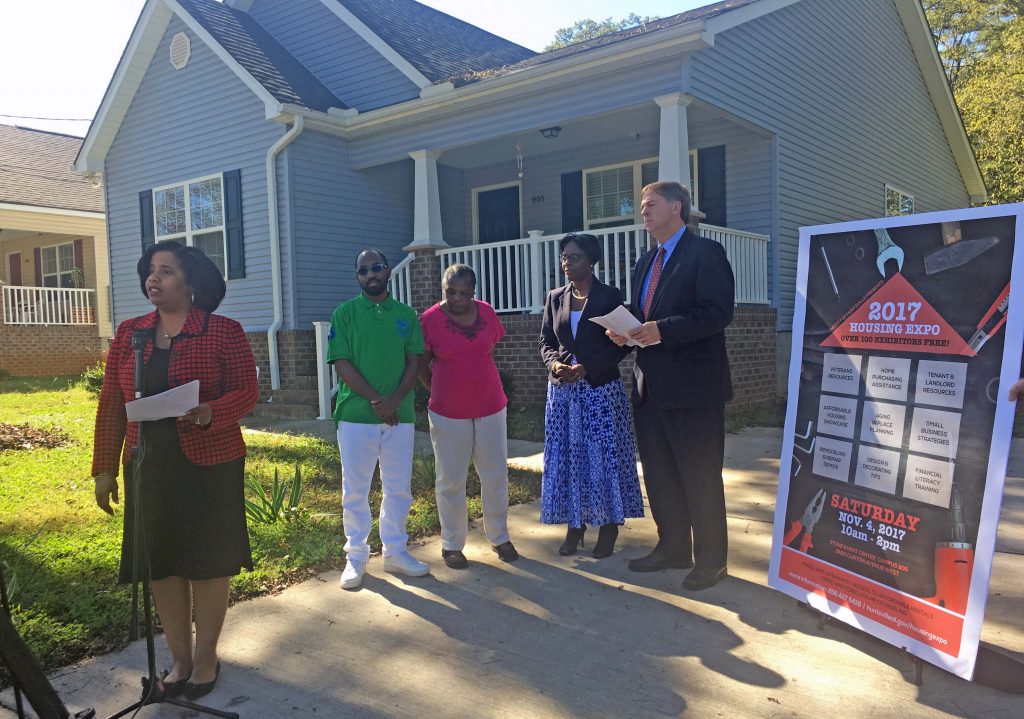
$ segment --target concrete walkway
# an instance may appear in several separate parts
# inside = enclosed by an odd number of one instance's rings
[[[645,554],[657,537],[651,519],[628,521],[612,557],[596,561],[587,554],[595,538],[588,530],[587,549],[574,558],[556,555],[565,528],[539,524],[537,503],[512,508],[509,527],[523,559],[507,566],[496,559],[478,527],[472,531],[466,553],[472,565],[468,571],[451,571],[442,564],[437,538],[413,548],[414,555],[432,564],[433,576],[412,580],[383,573],[380,558],[372,558],[363,587],[351,593],[338,588],[338,571],[328,572],[278,594],[232,606],[221,644],[223,675],[207,703],[251,719],[291,717],[701,717],[990,717],[1010,719],[1024,717],[1024,698],[961,680],[927,664],[922,687],[912,684],[913,668],[902,651],[838,624],[819,627],[817,617],[766,585],[781,430],[750,429],[728,437],[725,455],[730,538],[730,577],[711,590],[687,595],[681,591],[682,569],[641,575],[627,571],[625,560]],[[1024,661],[1024,628],[1021,624],[1024,566],[1024,446],[1015,446],[982,640],[1004,653]],[[61,670],[51,678],[69,708],[95,707],[102,717],[136,700],[145,663],[145,644],[137,642],[125,650]],[[536,468],[541,460],[539,444],[516,444],[510,462]],[[144,707],[139,717],[195,717],[169,705]],[[334,435],[329,422],[277,428]],[[167,653],[158,637],[158,666],[167,665]],[[13,706],[10,690],[0,697],[3,706]]]

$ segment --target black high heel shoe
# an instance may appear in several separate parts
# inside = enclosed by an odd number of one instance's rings
[[[592,551],[592,556],[599,559],[609,557],[613,552],[618,533],[618,525],[614,523],[609,523],[601,526],[599,532],[598,539]]]
[[[576,554],[578,546],[584,546],[583,540],[586,529],[586,524],[578,528],[568,527],[565,539],[557,552],[563,556],[568,556]]]
[[[216,667],[215,675],[213,681],[202,683],[194,683],[188,680],[183,693],[186,700],[193,701],[211,692],[217,682],[221,669],[221,665],[218,660]]]

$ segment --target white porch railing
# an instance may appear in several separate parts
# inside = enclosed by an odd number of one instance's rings
[[[333,398],[338,388],[338,379],[333,367],[323,361],[318,361],[318,380],[319,410],[318,419],[326,420],[332,418]],[[393,297],[404,304],[412,305],[410,264],[415,255],[409,254],[391,270],[390,291]],[[315,332],[316,356],[324,361],[327,356],[327,343],[331,322],[312,322]]]
[[[462,263],[473,267],[477,274],[477,297],[489,303],[500,313],[522,312],[541,313],[546,292],[565,283],[560,267],[558,243],[564,234],[542,236],[538,233],[531,233],[531,237],[517,240],[457,247],[439,251],[437,255],[442,269],[454,263]],[[701,234],[722,244],[732,265],[736,281],[735,302],[743,304],[768,304],[768,236],[710,225],[700,225]],[[632,298],[632,270],[638,258],[649,246],[648,235],[641,224],[589,231],[600,239],[602,246],[602,259],[596,269],[599,280],[623,289],[627,304]]]
[[[95,290],[89,289],[54,288],[4,285],[3,290],[3,320],[5,324],[18,325],[95,325],[94,300]]]

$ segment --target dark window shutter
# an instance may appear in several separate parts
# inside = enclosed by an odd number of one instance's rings
[[[35,287],[43,287],[42,271],[41,248],[34,248],[35,278]]]
[[[584,229],[583,180],[582,171],[561,174],[562,232],[572,232]]]
[[[699,208],[706,216],[703,223],[727,227],[726,198],[725,145],[721,145],[698,150],[698,176]]]
[[[79,272],[84,273],[84,243],[82,239],[75,239],[73,243],[74,263],[75,267]]]
[[[227,279],[245,278],[244,246],[242,222],[242,207],[240,170],[232,170],[223,174],[225,205],[225,227],[227,243]]]
[[[155,233],[152,190],[147,190],[139,193],[140,233],[143,253],[155,243]]]

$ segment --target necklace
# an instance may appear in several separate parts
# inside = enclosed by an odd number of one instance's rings
[[[588,296],[589,292],[586,294],[580,294],[575,285],[572,285],[571,290],[572,296],[577,299],[586,300]]]
[[[176,328],[172,331],[167,331],[167,327],[168,326],[164,325],[164,331],[160,332],[163,338],[169,340],[176,336],[180,333],[184,325],[187,322],[188,316],[187,314],[181,321]],[[161,324],[164,320],[161,318]]]

